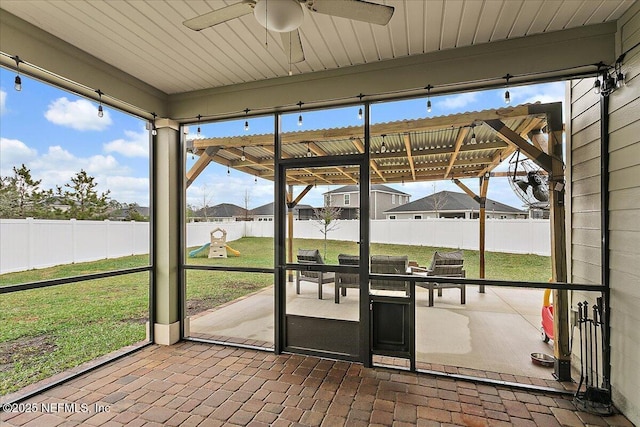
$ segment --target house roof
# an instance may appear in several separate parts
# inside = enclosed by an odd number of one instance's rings
[[[274,203],[273,202],[257,207],[249,211],[249,215],[274,215]],[[295,213],[301,209],[313,209],[312,206],[304,204],[300,204],[293,208]]]
[[[479,203],[467,194],[449,191],[441,191],[403,205],[385,211],[385,213],[418,212],[445,211],[466,211],[479,209]],[[524,211],[502,203],[487,198],[486,203],[486,210],[504,213],[524,213]]]
[[[224,203],[209,207],[206,208],[206,216],[210,217],[223,218],[229,218],[241,216],[245,216],[245,209],[241,207],[234,204],[227,203]],[[199,209],[193,213],[197,216],[204,216],[204,209]]]
[[[370,192],[383,192],[399,194],[404,195],[408,195],[410,194],[401,191],[382,184],[371,184],[370,187]],[[326,194],[356,193],[359,192],[359,186],[355,185],[348,185],[323,193]]]

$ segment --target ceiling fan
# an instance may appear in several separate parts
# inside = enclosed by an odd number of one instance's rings
[[[304,16],[303,5],[313,12],[380,25],[386,25],[394,14],[394,7],[374,3],[363,0],[241,0],[240,2],[218,9],[184,21],[183,24],[190,29],[198,31],[253,13],[258,23],[268,30],[280,33],[285,52],[291,64],[305,61],[304,53],[298,27],[302,24]]]

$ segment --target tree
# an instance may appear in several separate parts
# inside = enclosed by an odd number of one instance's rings
[[[250,219],[249,211],[250,199],[251,201],[250,191],[247,189],[245,189],[244,200],[243,198],[244,206],[244,221],[249,221]]]
[[[126,212],[125,221],[131,221],[144,222],[148,221],[148,217],[144,216],[140,211],[141,207],[136,203],[125,204],[127,203],[123,204],[123,208]]]
[[[443,209],[448,204],[449,200],[448,196],[446,192],[442,192],[436,193],[436,185],[434,182],[433,187],[433,192],[432,199],[433,205],[435,212],[436,218],[439,218],[439,211]]]
[[[341,207],[332,207],[329,201],[325,200],[325,204],[322,208],[314,209],[314,219],[320,226],[320,230],[324,238],[324,257],[326,260],[327,252],[327,236],[329,231],[336,229],[339,226],[335,220],[339,219],[342,211]]]
[[[41,180],[36,180],[32,177],[31,172],[23,163],[19,168],[14,166],[13,169],[13,176],[0,178],[0,216],[8,218],[46,217],[49,210],[46,202],[48,197],[52,196],[51,190],[41,190],[39,187]]]
[[[60,198],[62,203],[68,206],[67,217],[82,220],[97,220],[106,218],[109,205],[108,190],[98,195],[96,188],[98,184],[92,176],[88,175],[86,171],[82,170],[71,178],[71,182],[64,185],[64,187],[57,187],[57,193]]]

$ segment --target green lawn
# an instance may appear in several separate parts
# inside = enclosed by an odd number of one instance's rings
[[[97,357],[145,339],[145,324],[148,314],[148,283],[149,273],[145,272],[0,295],[0,395],[6,394]],[[187,275],[187,311],[191,314],[228,302],[272,284],[274,277],[270,274],[188,270]],[[486,276],[489,278],[545,282],[550,276],[550,257],[496,253],[486,253]],[[38,270],[0,275],[0,286],[141,266],[148,264],[148,255],[60,266]],[[228,244],[241,252],[241,256],[222,259],[208,259],[206,253],[200,258],[188,258],[188,264],[273,268],[273,238],[243,238]],[[373,244],[371,254],[407,255],[422,265],[428,265],[433,252],[439,248]],[[338,253],[358,254],[358,245],[353,242],[328,241],[326,262],[337,264]],[[465,251],[465,269],[469,278],[478,277],[478,251]],[[300,248],[323,250],[324,241],[299,239],[294,242],[294,253]]]

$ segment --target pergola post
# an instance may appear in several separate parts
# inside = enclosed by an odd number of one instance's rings
[[[459,187],[468,195],[478,202],[480,207],[479,212],[479,278],[485,278],[485,261],[486,209],[486,196],[488,189],[488,182],[490,174],[486,173],[480,177],[480,189],[481,195],[479,196],[457,179],[452,180]],[[479,293],[485,293],[485,285],[479,285]]]
[[[562,125],[561,114],[559,110],[549,114],[549,153],[552,157],[552,168],[549,183],[549,191],[552,255],[552,277],[555,282],[567,282],[565,212],[564,198],[565,194],[564,187],[564,169],[562,145]],[[553,295],[554,319],[554,352],[555,360],[554,374],[559,381],[571,381],[571,357],[569,323],[569,290],[554,290]]]

